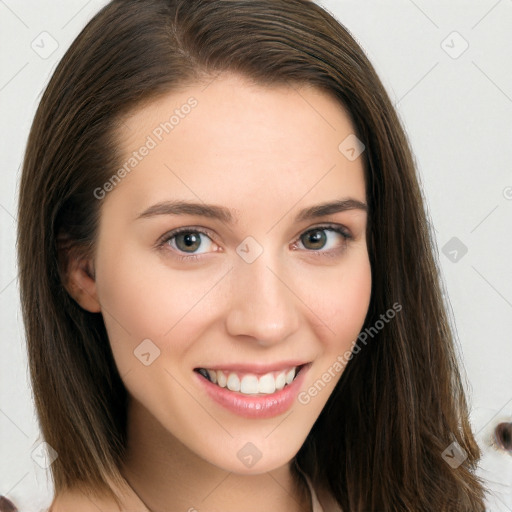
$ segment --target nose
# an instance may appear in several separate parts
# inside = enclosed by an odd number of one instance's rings
[[[240,259],[231,273],[229,295],[231,299],[228,305],[228,313],[226,319],[226,329],[231,336],[250,338],[262,346],[269,346],[282,342],[298,330],[300,315],[298,308],[300,300],[294,289],[293,283],[290,282],[290,276],[265,252],[250,264]]]

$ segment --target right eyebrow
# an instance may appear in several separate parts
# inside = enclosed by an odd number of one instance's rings
[[[221,206],[203,203],[196,203],[184,201],[165,201],[154,204],[138,215],[137,219],[146,218],[161,215],[193,215],[206,217],[220,220],[226,223],[232,223],[237,219],[230,209]]]

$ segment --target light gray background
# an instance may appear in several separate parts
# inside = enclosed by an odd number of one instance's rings
[[[322,4],[348,28],[368,54],[396,106],[408,134],[415,156],[437,240],[440,263],[460,342],[459,351],[468,380],[467,385],[473,426],[484,453],[479,472],[486,479],[491,490],[487,505],[491,511],[512,511],[512,454],[497,451],[490,446],[493,428],[501,420],[512,421],[512,274],[511,270],[512,242],[512,0],[450,1],[405,0],[369,1],[322,0]],[[86,22],[107,2],[101,0],[31,1],[0,0],[0,106],[1,110],[0,267],[1,382],[0,393],[0,493],[9,496],[23,511],[38,511],[49,504],[52,490],[48,472],[36,463],[41,441],[30,392],[16,277],[15,250],[16,207],[20,165],[30,125],[42,91],[60,58]],[[54,38],[59,47],[49,56],[52,46]]]

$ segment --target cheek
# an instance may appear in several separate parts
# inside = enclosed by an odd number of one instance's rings
[[[364,323],[370,301],[372,280],[370,263],[366,252],[355,257],[345,265],[340,265],[336,271],[330,270],[321,280],[311,281],[306,288],[307,304],[315,314],[316,318],[315,324],[323,334],[317,335],[329,349],[343,351],[356,339]]]
[[[326,279],[321,293],[319,287],[311,287],[310,303],[315,305],[313,309],[316,317],[322,319],[315,322],[317,326],[316,337],[319,341],[322,348],[312,368],[304,389],[298,396],[298,402],[308,411],[307,415],[317,418],[342,375],[354,349],[358,337],[364,324],[370,302],[372,281],[371,268],[366,252],[352,264],[348,264],[329,275],[329,279]]]
[[[197,332],[205,322],[205,308],[210,307],[208,293],[219,279],[219,274],[208,271],[179,272],[171,269],[162,261],[156,261],[152,252],[127,245],[116,251],[111,250],[117,244],[110,244],[101,255],[96,274],[98,295],[107,330],[114,354],[120,365],[125,366],[133,363],[133,351],[144,339],[150,339],[163,351],[168,346],[168,340],[172,338],[172,351],[177,352],[184,351]]]

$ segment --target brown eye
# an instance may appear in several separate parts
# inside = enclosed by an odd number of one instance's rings
[[[197,255],[197,257],[209,252],[214,252],[215,248],[215,244],[212,239],[212,235],[204,231],[198,229],[184,228],[180,228],[165,235],[159,244],[161,246],[165,246],[174,252],[180,254],[187,254],[191,257]]]
[[[301,244],[307,249],[313,251],[328,251],[332,249],[335,249],[344,244],[347,240],[352,238],[351,235],[343,231],[341,227],[322,226],[322,227],[315,228],[307,231],[300,237]],[[338,243],[336,243],[336,238],[338,238]]]
[[[327,237],[323,229],[316,229],[306,233],[302,235],[301,240],[304,246],[309,249],[315,250],[322,249],[327,241]]]
[[[175,242],[178,249],[187,252],[194,252],[200,247],[201,243],[201,238],[199,233],[191,231],[192,232],[185,232],[175,235]]]

